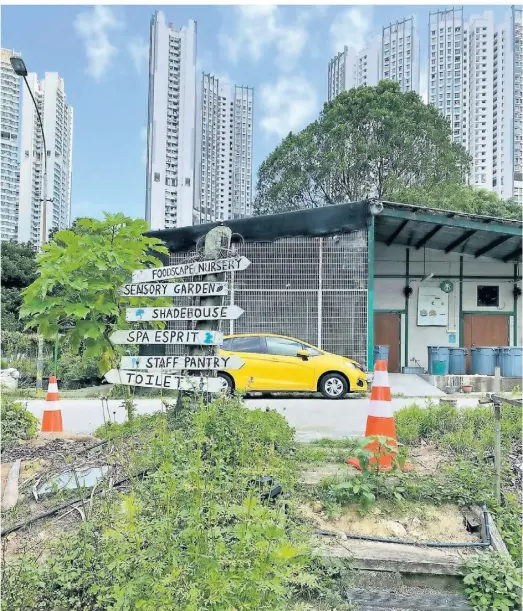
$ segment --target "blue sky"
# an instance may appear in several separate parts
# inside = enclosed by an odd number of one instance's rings
[[[74,110],[72,216],[101,216],[103,211],[121,211],[133,217],[143,217],[145,196],[145,129],[147,118],[148,65],[147,61],[150,18],[155,6],[2,6],[2,46],[21,52],[29,70],[43,76],[45,71],[56,71],[64,78],[67,97]],[[326,98],[328,60],[346,44],[359,48],[384,25],[411,15],[416,17],[421,43],[422,85],[426,71],[428,16],[437,6],[262,6],[258,7],[166,6],[161,8],[177,28],[192,18],[198,22],[198,69],[255,88],[254,168],[258,166],[290,130],[299,130],[316,117]],[[465,16],[493,9],[499,22],[508,6],[465,7]]]

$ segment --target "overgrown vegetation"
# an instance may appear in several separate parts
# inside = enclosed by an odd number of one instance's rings
[[[3,451],[11,447],[21,440],[25,440],[33,438],[37,432],[39,423],[38,419],[27,410],[24,404],[11,398],[4,391],[1,401],[1,426],[0,449]]]
[[[322,572],[313,568],[306,534],[295,517],[292,498],[296,471],[292,457],[293,431],[282,416],[277,413],[245,409],[238,398],[220,397],[207,406],[136,419],[133,424],[107,425],[102,433],[120,448],[125,469],[130,474],[147,472],[144,478],[132,478],[130,488],[122,494],[110,489],[98,498],[96,509],[77,534],[70,535],[54,546],[44,564],[26,555],[4,568],[2,579],[3,603],[9,608],[25,611],[36,609],[55,611],[66,609],[112,610],[189,611],[273,610],[290,608],[290,599],[298,595],[303,599],[323,593]],[[272,503],[262,499],[261,494],[271,489],[257,479],[268,475],[283,486],[283,494]]]
[[[517,607],[521,597],[521,582],[520,571],[511,564],[508,558],[497,553],[486,553],[474,557],[465,563],[466,573],[464,580],[466,586],[466,592],[475,611],[509,611]]]
[[[1,325],[2,331],[23,331],[23,324],[19,318],[19,312],[22,301],[21,291],[31,284],[37,276],[36,255],[35,249],[30,243],[22,244],[15,241],[2,241],[1,246],[2,253],[1,260]]]

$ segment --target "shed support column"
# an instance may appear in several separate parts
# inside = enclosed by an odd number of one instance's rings
[[[322,310],[323,288],[323,238],[319,238],[319,274],[318,297],[318,325],[317,340],[317,344],[320,349],[322,348]]]
[[[464,341],[463,318],[463,272],[464,260],[463,255],[460,255],[459,264],[459,302],[458,306],[459,326],[459,346],[464,348]]]
[[[405,293],[405,330],[404,353],[404,357],[405,367],[409,367],[409,300],[409,296]],[[405,288],[410,287],[410,279],[409,275],[410,271],[410,250],[407,246],[406,251],[406,255]]]
[[[374,214],[370,218],[367,232],[368,250],[368,289],[367,312],[367,371],[374,371],[374,361],[373,357],[374,347],[374,226]]]

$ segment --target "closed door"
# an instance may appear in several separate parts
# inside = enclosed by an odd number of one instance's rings
[[[385,345],[389,346],[388,366],[388,371],[392,373],[400,372],[400,361],[401,321],[399,313],[390,313],[376,312],[374,315],[374,345]]]
[[[508,315],[494,314],[489,315],[485,314],[465,314],[463,320],[463,329],[464,335],[463,340],[463,344],[468,353],[467,358],[467,371],[470,371],[470,350],[472,347],[493,346],[505,346],[509,345],[509,328],[510,320]]]
[[[316,385],[315,369],[311,359],[305,360],[296,353],[304,348],[301,343],[286,338],[266,336],[267,356],[267,362],[265,371],[266,379],[266,390],[282,390],[297,391],[316,390]]]

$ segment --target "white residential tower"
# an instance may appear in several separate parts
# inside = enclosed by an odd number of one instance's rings
[[[27,81],[38,106],[43,124],[47,151],[44,151],[40,125],[35,108],[27,87],[23,88],[21,119],[20,173],[18,235],[18,242],[31,242],[37,247],[47,240],[50,231],[55,228],[62,229],[70,227],[72,171],[73,108],[67,104],[63,79],[55,72],[46,72],[43,80],[39,81],[35,73],[28,73]],[[45,241],[43,230],[43,203],[44,154],[47,162],[46,225]]]
[[[252,214],[252,156],[253,134],[253,89],[245,86],[236,86],[223,79],[219,79],[209,74],[202,74],[200,93],[198,97],[197,158],[197,188],[194,213],[194,223],[202,223],[233,218],[243,218]]]
[[[193,223],[193,211],[195,195],[196,101],[196,22],[191,20],[187,25],[177,30],[171,23],[166,23],[164,14],[160,10],[152,16],[150,30],[148,122],[147,137],[146,204],[145,217],[152,229],[160,229],[190,225]]]
[[[410,17],[382,28],[381,35],[375,36],[363,50],[358,52],[348,46],[330,61],[328,71],[328,101],[332,100],[341,92],[358,86],[375,86],[382,79],[392,80],[399,83],[402,91],[412,90],[419,93],[420,87],[420,48],[415,19]]]
[[[18,152],[20,129],[20,77],[15,74],[10,63],[10,56],[17,56],[21,55],[11,50],[1,49],[0,78],[0,123],[1,127],[0,150],[0,175],[1,189],[0,198],[1,220],[1,240],[16,240],[18,233],[18,193],[19,175]]]

